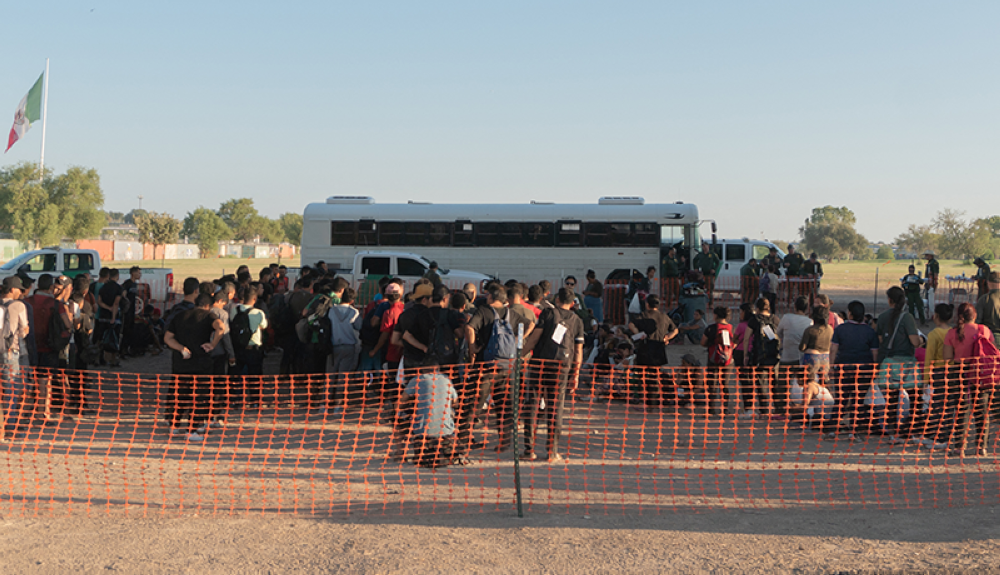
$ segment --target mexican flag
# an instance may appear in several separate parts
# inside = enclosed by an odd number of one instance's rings
[[[26,95],[21,101],[15,113],[14,122],[9,135],[8,145],[5,152],[28,131],[32,123],[41,117],[43,83],[44,72],[34,84]]]

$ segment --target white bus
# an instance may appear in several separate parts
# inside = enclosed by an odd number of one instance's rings
[[[572,274],[582,282],[586,270],[594,268],[599,279],[627,279],[633,268],[644,273],[649,266],[657,266],[670,247],[677,247],[690,263],[699,243],[697,206],[680,202],[669,204],[648,204],[640,197],[602,197],[596,204],[560,204],[534,201],[528,204],[437,204],[412,202],[405,204],[378,204],[370,197],[332,196],[324,203],[309,204],[304,211],[301,258],[303,266],[323,260],[331,267],[349,267],[358,250],[397,250],[404,248],[439,263],[439,267],[472,270],[506,280],[512,278],[531,283],[546,279],[554,282]]]

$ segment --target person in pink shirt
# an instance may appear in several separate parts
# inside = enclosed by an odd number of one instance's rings
[[[986,442],[989,436],[991,419],[995,419],[1000,415],[995,412],[1000,403],[993,400],[994,385],[983,385],[975,379],[974,364],[963,367],[953,366],[952,374],[966,373],[966,391],[961,410],[963,430],[954,449],[955,455],[963,456],[968,444],[969,430],[974,421],[976,429],[976,453],[980,456],[987,456]],[[960,305],[956,313],[956,326],[947,333],[944,342],[944,359],[949,361],[960,360],[972,360],[978,357],[977,352],[983,348],[976,344],[981,338],[985,340],[981,346],[993,346],[993,335],[987,326],[976,323],[977,316],[974,305],[966,302]],[[982,362],[988,360],[984,355]]]

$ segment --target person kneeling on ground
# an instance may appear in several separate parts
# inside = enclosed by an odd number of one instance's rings
[[[431,364],[418,369],[417,375],[408,382],[399,399],[399,408],[393,437],[394,449],[389,458],[395,461],[411,460],[418,465],[434,468],[450,464],[454,461],[456,425],[453,406],[459,397],[450,379],[438,371],[437,365]]]

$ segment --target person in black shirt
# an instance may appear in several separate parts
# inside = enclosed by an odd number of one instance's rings
[[[431,299],[431,305],[427,307],[415,318],[415,322],[404,331],[403,340],[408,349],[410,346],[422,354],[424,361],[428,360],[427,354],[430,353],[433,357],[429,358],[435,365],[446,366],[458,363],[458,340],[464,337],[465,317],[462,313],[449,307],[451,296],[450,290],[444,285],[434,289]],[[447,329],[450,335],[451,345],[449,350],[431,349],[436,343],[432,340],[443,338],[444,334],[437,334],[439,326]],[[404,347],[404,360],[406,351]]]
[[[534,355],[529,364],[527,385],[529,411],[525,426],[525,447],[521,460],[537,460],[534,447],[540,411],[546,420],[548,431],[547,453],[549,462],[557,462],[565,460],[559,451],[565,397],[568,387],[575,389],[578,383],[580,366],[583,358],[584,328],[582,321],[571,309],[574,301],[574,294],[564,287],[557,292],[554,309],[543,310],[536,328],[526,342],[525,348],[533,350]]]
[[[225,327],[222,321],[211,314],[212,296],[200,293],[195,300],[193,309],[174,315],[164,336],[164,342],[172,351],[172,372],[176,377],[170,406],[166,415],[170,422],[172,435],[186,432],[188,441],[201,441],[206,430],[210,407],[210,398],[206,392],[210,385],[207,379],[199,381],[199,376],[210,376],[214,368],[211,353],[220,342],[225,332]],[[184,415],[190,415],[187,430],[180,428],[180,421]]]
[[[121,285],[123,299],[121,307],[122,325],[122,339],[121,343],[122,355],[142,355],[145,350],[138,347],[135,335],[135,323],[139,281],[141,277],[141,268],[134,266],[129,269],[130,278]]]
[[[122,325],[121,304],[123,297],[122,287],[117,283],[119,278],[119,271],[113,268],[109,270],[108,278],[98,294],[98,305],[101,311],[99,320],[100,340],[95,333],[95,341],[103,347],[105,362],[114,368],[120,366],[119,355],[121,348],[121,329]]]
[[[392,331],[399,334],[399,341],[403,348],[403,358],[404,368],[414,368],[422,365],[424,358],[425,350],[413,344],[404,337],[406,333],[414,330],[418,318],[428,309],[427,304],[431,302],[434,289],[431,284],[423,284],[415,286],[411,300],[412,304],[401,313]]]

